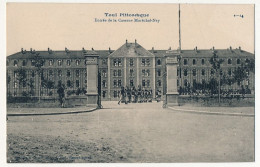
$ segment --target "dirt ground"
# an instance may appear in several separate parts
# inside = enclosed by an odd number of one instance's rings
[[[119,105],[115,102],[103,102],[104,109],[94,111],[87,113],[46,116],[17,116],[9,117],[7,123],[7,161],[12,163],[19,162],[116,162],[249,162],[254,161],[254,117],[218,115],[213,115],[179,112],[168,109],[163,109],[161,103],[136,104],[123,104]],[[220,108],[232,112],[233,108]],[[244,108],[245,111],[250,108]]]

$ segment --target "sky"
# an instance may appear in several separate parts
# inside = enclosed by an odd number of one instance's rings
[[[178,4],[84,4],[28,3],[7,3],[6,23],[7,39],[7,56],[14,53],[18,52],[23,48],[29,51],[31,47],[36,50],[47,50],[48,47],[54,50],[62,50],[66,47],[71,50],[79,50],[83,47],[86,49],[104,50],[110,48],[114,50],[118,48],[125,43],[126,39],[130,42],[136,41],[146,49],[169,49],[167,48],[177,49],[179,45]],[[197,46],[198,49],[209,49],[214,46],[217,49],[237,48],[240,46],[244,50],[254,53],[254,5],[226,5],[185,4],[181,4],[181,45],[182,49],[193,49]],[[148,19],[156,19],[161,21],[159,23],[135,22],[128,23],[124,22],[94,22],[95,18],[100,19],[131,19],[131,17],[106,17],[104,13],[128,13],[149,14]],[[243,18],[238,16],[234,17],[234,15],[243,15]]]

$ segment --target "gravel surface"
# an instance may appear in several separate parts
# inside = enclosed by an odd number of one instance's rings
[[[254,117],[196,114],[176,111],[168,109],[162,109],[162,103],[132,104],[123,104],[119,105],[115,102],[103,102],[104,109],[94,111],[87,113],[46,116],[13,116],[8,118],[7,125],[7,140],[8,152],[7,156],[8,162],[104,162],[249,162],[254,161]],[[228,110],[232,113],[232,108],[221,108],[221,110]]]

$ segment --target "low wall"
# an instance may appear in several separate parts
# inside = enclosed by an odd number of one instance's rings
[[[178,104],[181,106],[185,105],[198,106],[204,106],[208,107],[212,106],[212,107],[216,106],[235,107],[254,107],[255,105],[255,99],[253,96],[243,97],[245,98],[239,97],[221,97],[220,100],[220,104],[219,106],[218,97],[197,97],[183,96],[179,96],[178,99]]]
[[[57,98],[49,97],[41,97],[40,102],[39,101],[38,97],[12,97],[7,100],[7,107],[10,108],[20,108],[18,107],[25,108],[60,108],[61,106],[59,101]],[[86,105],[87,101],[87,96],[81,95],[77,96],[70,96],[66,98],[65,103],[65,107],[73,107],[82,106]]]

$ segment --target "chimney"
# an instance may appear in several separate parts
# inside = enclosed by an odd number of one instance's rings
[[[197,51],[197,45],[195,48],[195,51]]]
[[[212,50],[215,50],[214,46],[213,45]]]
[[[126,41],[126,47],[128,43],[128,42],[127,38]]]
[[[154,51],[154,47],[152,47],[152,51]]]
[[[109,53],[111,53],[111,48],[109,46]]]
[[[30,52],[32,53],[32,48],[30,48]]]
[[[230,45],[230,50],[232,50],[232,47]]]
[[[84,47],[82,47],[82,51],[85,52],[86,52]]]
[[[50,52],[50,48],[48,46],[48,52]]]
[[[21,48],[21,52],[23,53],[23,48]]]
[[[137,43],[137,42],[136,38],[135,41],[135,47]]]
[[[241,46],[239,46],[239,51],[241,51]]]
[[[171,50],[171,48],[170,46],[168,50]]]
[[[94,48],[92,46],[92,51],[94,51]]]

